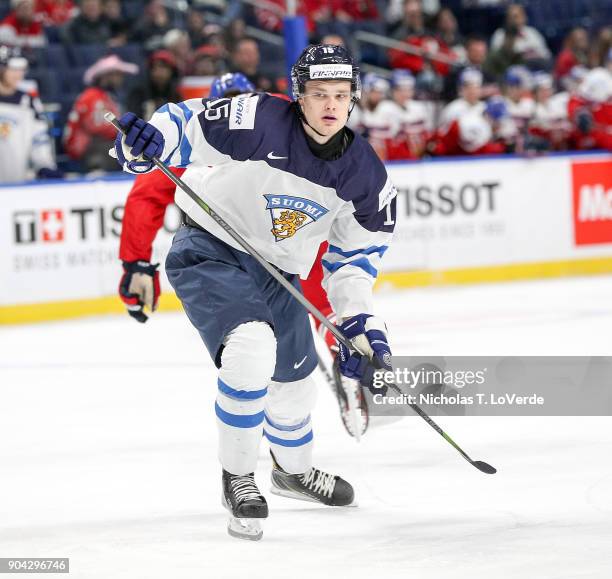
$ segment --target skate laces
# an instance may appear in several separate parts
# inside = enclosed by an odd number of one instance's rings
[[[331,498],[335,488],[336,480],[336,476],[312,467],[309,471],[300,476],[301,481],[306,487],[315,492]]]
[[[255,483],[253,474],[248,475],[231,477],[230,483],[234,494],[238,503],[241,503],[247,500],[255,499],[259,499],[261,495],[258,488]]]

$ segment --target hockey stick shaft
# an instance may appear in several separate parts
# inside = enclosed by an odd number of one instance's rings
[[[273,266],[253,247],[243,238],[181,179],[171,172],[165,164],[157,157],[153,157],[151,160],[159,170],[163,172],[173,183],[183,191],[202,209],[230,236],[248,253],[310,313],[317,319],[343,344],[350,350],[357,350],[350,340],[297,289]],[[467,461],[480,470],[491,474],[497,471],[493,467],[480,461],[474,461],[423,411],[417,404],[410,404],[411,408],[460,453]],[[124,135],[125,131],[112,112],[107,112],[103,117]],[[389,387],[401,394],[401,390],[395,384],[389,383]],[[365,353],[358,351],[361,355]]]

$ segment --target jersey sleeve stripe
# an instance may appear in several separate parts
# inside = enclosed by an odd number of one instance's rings
[[[361,254],[365,255],[369,255],[377,253],[381,258],[387,250],[389,245],[377,246],[371,246],[364,249],[360,249],[349,251],[345,251],[338,247],[334,245],[329,245],[328,252],[340,255],[343,257],[348,258]]]
[[[345,266],[349,265],[360,268],[372,277],[376,278],[378,273],[377,269],[373,267],[367,258],[363,257],[349,262],[338,262],[332,263],[324,259],[321,262],[324,267],[328,271],[333,274],[341,268]]]

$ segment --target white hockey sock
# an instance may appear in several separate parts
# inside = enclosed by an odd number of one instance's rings
[[[267,385],[274,370],[276,349],[276,342],[270,326],[262,322],[250,322],[240,326],[228,335],[221,359],[222,364],[219,374],[217,397],[215,407],[219,436],[219,458],[223,468],[230,473],[240,475],[253,472],[256,467],[259,446],[262,436]]]

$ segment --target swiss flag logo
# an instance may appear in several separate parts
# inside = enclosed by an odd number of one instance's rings
[[[612,161],[572,163],[574,236],[576,245],[584,245],[612,243]]]
[[[45,242],[59,242],[64,241],[65,228],[64,219],[64,215],[62,210],[43,210],[41,213],[42,241]]]

